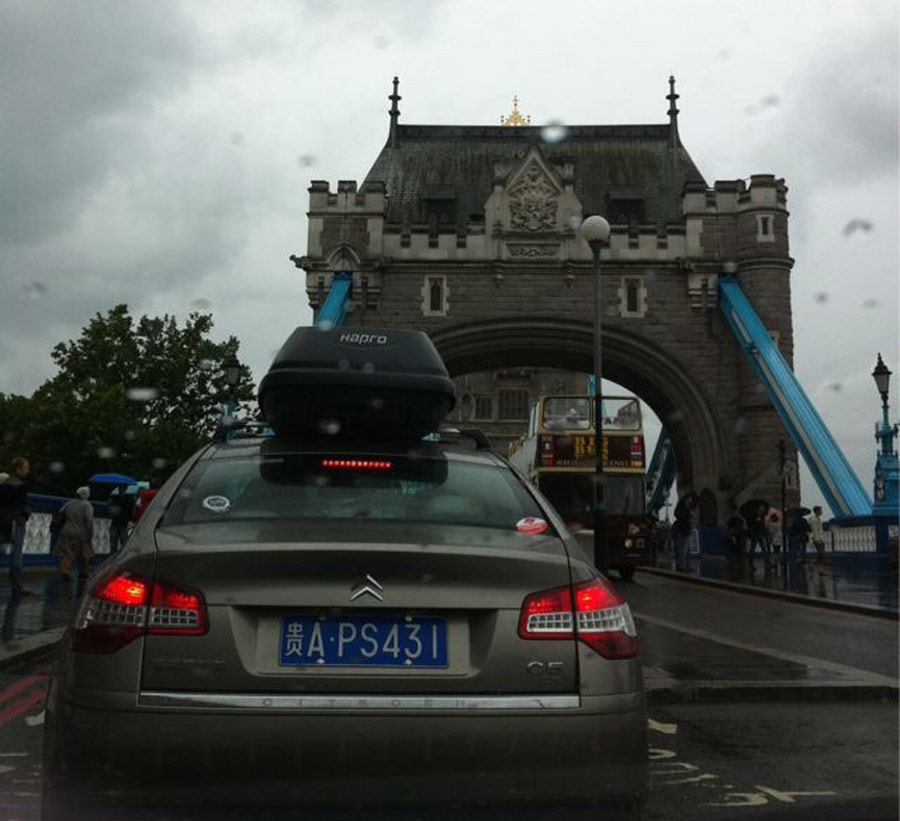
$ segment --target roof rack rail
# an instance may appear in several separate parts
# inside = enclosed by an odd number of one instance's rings
[[[222,442],[239,439],[271,437],[275,435],[265,421],[248,419],[229,419],[221,421],[213,435],[213,441]]]
[[[426,435],[423,439],[427,441],[435,441],[449,443],[457,442],[464,437],[474,441],[477,450],[492,450],[492,445],[488,437],[482,430],[474,428],[469,428],[443,427],[439,430]]]

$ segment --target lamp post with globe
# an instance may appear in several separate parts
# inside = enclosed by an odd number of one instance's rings
[[[603,467],[602,443],[603,439],[602,428],[603,419],[602,404],[602,290],[600,257],[603,247],[608,244],[610,235],[610,226],[606,219],[597,215],[586,217],[581,226],[582,235],[590,247],[593,257],[594,330],[593,338],[594,348],[593,364],[595,448],[595,485],[593,535],[595,564],[602,573],[608,573],[608,559],[606,535],[606,498],[605,475]]]
[[[898,434],[898,425],[890,425],[888,400],[890,380],[892,372],[887,368],[879,352],[876,366],[872,374],[882,401],[882,420],[880,426],[876,423],[875,438],[880,444],[875,469],[873,514],[877,516],[886,516],[897,517],[900,500],[900,469],[897,452],[894,447],[894,441]]]

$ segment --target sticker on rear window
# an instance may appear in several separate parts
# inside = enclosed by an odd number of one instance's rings
[[[202,506],[209,511],[216,513],[226,513],[230,508],[231,504],[229,499],[220,495],[212,495],[204,498],[202,502]]]
[[[549,529],[549,525],[544,519],[536,517],[526,517],[519,520],[516,525],[517,531],[521,533],[534,534],[539,534],[545,532]]]

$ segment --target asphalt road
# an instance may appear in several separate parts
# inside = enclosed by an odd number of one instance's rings
[[[897,819],[897,701],[815,701],[810,688],[788,702],[757,697],[750,701],[651,705],[649,727],[652,788],[646,817],[651,821],[666,819],[797,819],[863,821]],[[726,681],[770,675],[783,679],[808,677],[816,659],[879,677],[896,676],[897,624],[865,616],[850,615],[687,585],[640,574],[632,585],[618,585],[636,610],[643,635],[645,663],[680,678],[699,676]],[[51,654],[0,672],[0,821],[39,819],[43,699],[54,659]],[[466,811],[458,814],[415,812],[364,813],[367,819],[433,819],[443,817],[507,819],[514,816],[507,810]],[[615,816],[604,811],[578,812],[559,807],[552,811],[514,811],[517,821],[533,818],[608,820]],[[328,813],[328,819],[359,819],[358,813]],[[169,811],[153,818],[181,819],[181,813]],[[308,817],[281,813],[271,818]]]

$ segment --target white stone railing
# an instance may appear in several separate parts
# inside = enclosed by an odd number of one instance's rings
[[[831,527],[826,534],[826,549],[832,552],[865,553],[875,553],[877,548],[876,537],[876,530],[874,525],[860,525],[849,527]]]
[[[51,513],[35,512],[28,519],[23,549],[23,555],[50,555],[50,524],[52,517]],[[93,547],[94,553],[104,554],[109,552],[109,520],[104,518],[94,518],[94,530]]]

